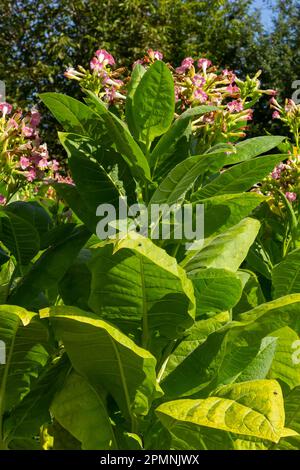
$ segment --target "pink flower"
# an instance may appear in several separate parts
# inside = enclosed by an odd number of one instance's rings
[[[296,108],[296,104],[295,103],[292,99],[288,99],[286,102],[285,106],[285,110],[286,112],[290,112],[292,109]]]
[[[287,199],[291,202],[294,202],[297,198],[297,197],[296,193],[292,192],[286,192],[285,195]]]
[[[40,114],[37,110],[33,109],[32,111],[31,109],[30,125],[34,128],[36,128],[40,123],[41,118]]]
[[[194,92],[194,98],[201,103],[205,103],[207,101],[208,97],[208,96],[204,91],[200,89],[196,89]]]
[[[193,84],[198,87],[201,87],[205,84],[206,80],[204,77],[198,74],[195,74],[193,78],[192,79]]]
[[[248,120],[253,120],[253,109],[249,109],[246,115],[245,114],[245,119]]]
[[[272,115],[272,119],[280,119],[280,113],[278,111],[274,111]]]
[[[105,50],[100,49],[95,52],[95,56],[96,56],[99,62],[100,63],[104,65],[102,66],[111,65],[115,65],[115,60],[111,54],[110,54]]]
[[[55,172],[59,170],[59,162],[55,159],[53,159],[50,163],[51,169]]]
[[[35,132],[33,128],[27,126],[23,126],[22,131],[22,132],[25,137],[33,137],[34,133]]]
[[[203,72],[206,73],[207,68],[211,66],[212,64],[213,63],[209,60],[205,58],[200,58],[197,63],[198,67],[198,68],[202,68]]]
[[[231,84],[232,83],[234,82],[236,78],[236,74],[234,72],[227,69],[224,69],[222,72],[222,76],[225,77],[227,77]]]
[[[145,62],[141,59],[136,60],[133,64],[132,67],[134,69],[135,66],[139,64],[141,65]]]
[[[280,178],[281,174],[281,173],[277,168],[271,173],[271,177],[276,180]]]
[[[0,195],[0,205],[5,205],[6,201],[6,197],[1,194]]]
[[[231,94],[235,94],[240,92],[240,90],[238,86],[230,84],[226,87],[226,91]]]
[[[106,102],[112,103],[116,96],[116,91],[115,87],[110,87],[112,88],[105,88],[105,94],[104,98]]]
[[[38,168],[42,170],[43,170],[47,168],[49,163],[47,159],[47,158],[44,157],[40,159],[38,163]]]
[[[19,162],[19,166],[20,164],[21,169],[25,170],[30,165],[30,161],[27,157],[23,156],[21,156]]]
[[[64,76],[69,79],[73,79],[79,81],[84,77],[84,74],[76,70],[72,67],[70,67],[64,72]]]
[[[36,178],[36,172],[33,168],[31,169],[27,172],[26,173],[26,179],[30,182],[34,181]]]
[[[236,100],[229,102],[227,105],[228,110],[231,112],[239,112],[243,111],[243,104],[241,100]]]
[[[104,67],[103,63],[99,61],[95,56],[90,62],[90,66],[91,70],[100,71]]]
[[[0,102],[0,110],[5,118],[6,114],[10,114],[12,110],[12,105],[10,105],[10,104],[6,102],[2,102],[1,104]]]
[[[148,48],[147,53],[152,60],[162,60],[163,58],[163,54],[159,51],[155,50],[155,52],[153,49],[149,49]]]
[[[12,118],[8,120],[8,124],[7,125],[8,129],[13,129],[11,128],[18,129],[18,127],[19,127],[17,122],[15,121],[16,120]]]
[[[194,63],[194,59],[190,57],[186,57],[188,58],[183,59],[181,63],[181,66],[176,68],[176,73],[184,73],[192,67]]]
[[[277,95],[278,91],[277,93],[277,90],[271,89],[266,89],[268,90],[264,90],[263,92],[268,95],[273,96],[273,97]]]

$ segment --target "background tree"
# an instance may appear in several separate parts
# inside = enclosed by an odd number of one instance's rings
[[[273,26],[268,32],[263,28],[258,11],[253,10],[253,0],[131,0],[39,0],[0,0],[0,52],[1,56],[0,79],[5,81],[9,100],[24,107],[38,102],[37,94],[44,91],[59,91],[78,96],[78,87],[71,81],[65,80],[63,73],[67,66],[80,64],[86,67],[94,51],[98,48],[105,48],[115,56],[119,64],[128,66],[137,58],[143,56],[146,49],[150,47],[163,51],[166,59],[178,66],[184,56],[197,56],[205,54],[217,64],[235,69],[243,76],[247,73],[254,73],[261,67],[263,83],[268,87],[278,87],[284,95],[290,95],[292,81],[300,77],[300,0],[278,0],[275,6],[276,13]],[[268,127],[270,114],[266,116],[264,103],[262,110],[258,111],[260,129]],[[54,123],[50,120],[44,120],[47,135],[54,130]]]

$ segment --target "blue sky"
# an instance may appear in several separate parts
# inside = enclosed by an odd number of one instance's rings
[[[261,9],[261,17],[265,27],[268,29],[271,27],[272,21],[271,12],[270,8],[267,4],[273,4],[274,6],[275,0],[268,0],[267,2],[263,0],[254,0],[253,5],[256,8]]]

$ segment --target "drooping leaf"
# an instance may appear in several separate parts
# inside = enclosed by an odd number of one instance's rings
[[[168,255],[165,251],[154,245],[152,241],[134,232],[129,232],[127,237],[122,238],[117,242],[115,247],[110,243],[95,250],[95,254],[90,264],[92,275],[91,292],[89,304],[93,311],[131,333],[142,327],[142,344],[151,348],[151,344],[158,332],[163,342],[177,337],[189,326],[193,323],[195,304],[192,283],[188,279],[183,269],[177,265],[176,259]]]
[[[95,108],[98,114],[103,120],[109,133],[115,145],[116,149],[124,158],[131,170],[133,175],[145,181],[151,181],[150,168],[146,158],[139,146],[131,135],[125,123],[112,113],[108,111],[104,104],[96,95],[89,91],[86,91],[89,100]]]
[[[17,306],[11,305],[0,305],[0,336],[1,340],[5,345],[5,363],[0,365],[0,439],[2,443],[6,440],[3,434],[3,422],[5,413],[10,411],[14,407],[19,404],[22,398],[27,394],[45,365],[48,359],[48,353],[43,345],[47,343],[48,335],[47,330],[35,316],[35,314]]]
[[[74,307],[60,306],[42,310],[40,313],[42,317],[49,317],[58,338],[62,340],[71,362],[76,372],[83,376],[96,390],[99,385],[112,395],[126,418],[131,420],[133,425],[137,416],[147,414],[152,401],[161,394],[157,384],[155,371],[156,359],[147,351],[139,347],[130,339],[119,330],[92,313],[83,311]],[[80,348],[77,346],[80,341]]]
[[[46,423],[51,422],[50,407],[55,394],[62,386],[66,377],[70,370],[70,363],[65,354],[63,357],[54,361],[54,363],[46,366],[29,392],[17,406],[12,411],[4,421],[4,432],[5,438],[10,448],[22,439],[28,438],[29,435],[32,439],[39,435],[40,427]]]
[[[206,185],[196,193],[197,200],[204,199],[213,196],[224,194],[231,194],[238,193],[249,190],[253,185],[259,182],[272,171],[272,170],[285,156],[280,154],[278,155],[269,155],[260,157],[237,164],[222,173],[211,182]]]
[[[278,298],[285,295],[295,293],[300,293],[300,249],[296,249],[288,254],[280,263],[275,266],[272,272],[272,282],[274,290],[273,293],[273,298]]]
[[[214,396],[204,399],[188,399],[171,401],[160,405],[155,411],[163,424],[172,434],[179,435],[183,428],[189,429],[192,433],[194,424],[200,427],[201,437],[205,441],[206,427],[210,428],[269,440],[277,443],[284,432],[284,410],[282,394],[279,384],[275,381],[269,380],[261,380],[225,386],[216,392]]]
[[[150,157],[150,164],[153,171],[159,173],[160,168],[164,162],[172,158],[180,141],[184,136],[190,124],[190,121],[194,118],[218,109],[216,107],[203,105],[188,109],[179,116],[168,130],[159,140],[152,151]]]
[[[0,240],[8,249],[13,255],[21,266],[28,264],[31,260],[38,252],[40,248],[40,238],[38,232],[35,227],[23,218],[9,211],[0,210]]]
[[[95,140],[100,141],[103,146],[111,146],[111,139],[109,135],[109,132],[101,118],[93,110],[83,103],[69,96],[58,93],[44,93],[39,96],[43,102],[48,108],[57,120],[63,127],[66,132],[70,132],[90,137]]]
[[[9,298],[9,303],[30,307],[39,294],[57,285],[62,278],[73,261],[90,236],[90,233],[82,226],[74,229],[70,236],[62,240],[59,244],[52,246],[42,254],[12,292]]]
[[[215,312],[216,313],[227,311],[234,307],[240,299],[242,292],[242,283],[236,274],[230,271],[223,269],[208,268],[206,269],[198,270],[195,274],[191,274],[189,277],[193,282],[196,300],[196,315],[199,316],[202,314]]]
[[[73,371],[68,377],[64,384],[63,388],[57,393],[51,405],[51,412],[55,419],[77,439],[82,443],[82,450],[94,450],[117,449],[117,443],[107,411],[105,400],[105,393],[102,392],[102,397],[98,385],[97,390],[83,377]]]
[[[260,223],[256,219],[246,218],[236,225],[230,228],[225,232],[220,234],[208,241],[206,245],[201,249],[195,251],[191,248],[186,257],[181,264],[189,273],[194,273],[203,267],[207,267],[237,271],[240,265],[247,255],[249,249],[256,237],[260,227]]]

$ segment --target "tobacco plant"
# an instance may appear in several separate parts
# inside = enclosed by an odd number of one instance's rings
[[[29,201],[9,204],[1,211],[0,235],[4,250],[1,275],[0,337],[6,348],[6,363],[0,366],[0,448],[8,449],[299,449],[300,414],[297,406],[300,396],[299,336],[300,277],[298,273],[299,259],[292,253],[272,272],[272,292],[269,300],[265,298],[256,273],[244,262],[262,226],[253,213],[269,197],[249,190],[267,176],[286,156],[274,150],[285,138],[280,136],[265,136],[228,144],[227,136],[212,145],[197,129],[204,118],[220,111],[217,103],[196,104],[175,114],[174,78],[168,66],[158,57],[145,68],[141,63],[136,66],[127,85],[125,107],[109,107],[94,90],[85,88],[84,102],[56,93],[44,93],[41,98],[63,128],[59,138],[67,153],[73,185],[55,181],[53,187],[72,215],[72,222],[53,222],[47,207]],[[196,211],[197,204],[204,204],[204,241],[187,244],[187,239],[147,237],[135,230],[121,231],[100,241],[96,234],[100,218],[96,211],[100,204],[113,204],[117,210],[125,196],[129,204],[177,206],[188,204]],[[161,229],[165,220],[160,213],[154,225]],[[175,233],[176,223],[169,217],[170,234]],[[148,230],[153,233],[153,220]]]

